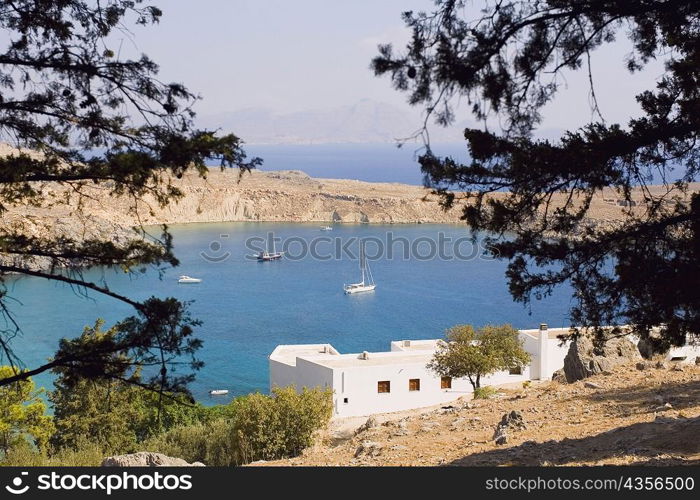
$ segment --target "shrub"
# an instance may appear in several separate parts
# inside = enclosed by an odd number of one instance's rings
[[[490,386],[485,386],[483,387],[479,387],[474,390],[473,395],[473,399],[489,399],[498,394],[498,390]]]
[[[299,394],[292,387],[274,389],[271,396],[256,393],[237,398],[229,404],[227,410],[222,412],[229,417],[173,429],[148,441],[145,446],[148,450],[182,458],[190,462],[199,461],[212,466],[238,465],[258,460],[268,460],[294,456],[313,443],[315,433],[326,425],[332,413],[332,399],[330,390],[305,389]]]
[[[37,466],[99,466],[104,458],[105,454],[98,444],[91,442],[86,439],[83,439],[76,443],[77,448],[63,448],[56,450],[40,450],[32,446],[26,441],[19,442],[12,447],[5,455],[2,461],[0,461],[0,466],[30,467]]]

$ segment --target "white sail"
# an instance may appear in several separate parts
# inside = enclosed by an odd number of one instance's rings
[[[364,248],[364,244],[360,242],[359,264],[361,273],[361,282],[344,285],[344,290],[346,294],[351,294],[356,293],[373,291],[376,287],[369,266],[367,262]]]

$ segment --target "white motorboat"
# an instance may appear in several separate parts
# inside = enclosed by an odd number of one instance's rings
[[[353,283],[344,285],[344,292],[347,294],[351,294],[374,291],[376,286],[372,276],[371,271],[367,262],[363,244],[361,241],[360,246],[360,251],[359,260],[362,280],[357,283]]]
[[[179,283],[184,284],[197,283],[201,283],[203,279],[195,278],[185,275],[183,275],[179,277],[178,282]]]
[[[322,231],[332,231],[333,229],[333,227],[329,226],[323,226],[319,229]]]
[[[225,389],[217,389],[213,390],[210,390],[209,393],[211,395],[224,395],[228,394],[229,391]]]

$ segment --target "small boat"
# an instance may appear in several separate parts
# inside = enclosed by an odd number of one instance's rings
[[[283,252],[272,252],[264,251],[259,253],[257,257],[258,261],[269,261],[281,259],[282,255],[283,257]]]
[[[211,395],[224,395],[228,394],[229,391],[225,389],[218,389],[214,390],[210,390],[209,393]]]
[[[333,229],[333,227],[329,226],[323,226],[319,229],[322,231],[332,231]]]
[[[179,276],[178,283],[185,284],[194,283],[198,283],[202,282],[202,279],[196,278],[191,277],[186,275]]]
[[[343,286],[345,294],[350,294],[374,291],[376,286],[372,276],[371,271],[367,262],[363,244],[360,242],[360,258],[361,282],[348,284]]]
[[[261,262],[266,261],[271,261],[281,259],[284,253],[285,252],[279,252],[275,251],[274,239],[272,242],[272,250],[270,251],[268,244],[268,249],[260,252],[257,256],[257,260]]]

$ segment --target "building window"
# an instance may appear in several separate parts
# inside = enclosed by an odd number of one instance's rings
[[[420,379],[409,379],[409,391],[420,391]]]
[[[347,404],[348,402],[348,398],[344,398],[343,401],[344,404]]]
[[[509,374],[512,375],[522,375],[522,367],[518,366],[519,367],[513,367],[509,369]]]
[[[450,377],[444,376],[442,377],[441,378],[441,389],[451,389],[452,387],[452,378]]]
[[[378,382],[377,391],[379,393],[390,393],[390,381],[380,381]]]

